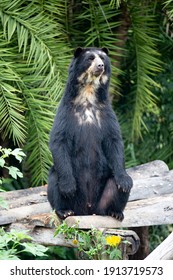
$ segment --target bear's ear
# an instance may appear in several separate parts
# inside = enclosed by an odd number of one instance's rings
[[[101,49],[101,50],[108,55],[109,55],[109,51],[108,48],[104,47]]]
[[[79,47],[74,51],[74,57],[76,58],[80,55],[83,50],[83,48]]]

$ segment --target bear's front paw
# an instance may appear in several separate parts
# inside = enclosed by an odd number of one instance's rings
[[[130,192],[131,188],[132,188],[133,184],[132,178],[126,173],[124,174],[122,174],[118,176],[116,176],[116,184],[118,188],[119,189],[123,191],[124,192]]]

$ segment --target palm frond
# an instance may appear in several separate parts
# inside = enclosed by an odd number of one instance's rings
[[[118,44],[120,46],[118,37],[116,32],[121,23],[119,19],[120,11],[111,6],[109,2],[105,2],[104,0],[96,0],[98,1],[87,0],[81,4],[81,8],[74,12],[73,19],[74,17],[72,28],[71,26],[70,32],[74,34],[78,45],[90,47],[92,46],[99,47],[108,47],[109,51],[112,62],[112,75],[111,84],[115,89],[119,84],[118,76],[121,72],[121,69],[117,65],[117,56],[120,55]]]
[[[156,109],[156,101],[157,97],[152,93],[152,87],[158,86],[152,77],[156,74],[161,70],[161,62],[159,58],[159,53],[157,52],[156,45],[155,18],[150,10],[150,6],[142,4],[141,2],[138,3],[131,1],[131,6],[129,11],[131,18],[131,28],[130,33],[132,41],[131,53],[130,56],[132,56],[134,60],[132,67],[131,79],[135,85],[132,86],[133,106],[132,136],[132,139],[137,139],[142,136],[142,130],[147,128],[143,119],[143,115],[145,111],[150,111],[154,112]]]
[[[50,116],[52,120],[54,116],[54,110],[51,111],[51,105],[48,101],[47,97],[41,96],[40,97],[39,92],[30,91],[26,89],[24,92],[25,98],[29,112],[26,117],[28,124],[28,140],[25,149],[29,154],[28,158],[27,163],[32,171],[32,176],[31,180],[32,184],[36,186],[45,183],[47,180],[48,170],[50,166],[51,162],[51,158],[50,153],[48,147],[48,142],[49,134],[51,127],[52,123],[50,121]]]
[[[50,89],[44,88],[34,88],[34,85],[36,81],[34,77],[30,77],[30,89],[28,86],[27,88],[22,85],[23,100],[27,109],[26,117],[28,134],[27,139],[26,145],[24,149],[27,153],[27,164],[29,167],[29,169],[32,173],[31,183],[33,186],[37,186],[46,182],[47,182],[48,171],[50,167],[51,163],[51,157],[50,152],[48,146],[49,139],[49,135],[57,106],[57,102],[60,98],[62,94],[62,83],[61,78],[57,75],[49,86],[50,86]],[[28,81],[28,77],[23,79],[26,85]],[[38,77],[36,82],[39,82]],[[31,87],[32,83],[33,87]]]
[[[25,109],[22,103],[22,101],[18,96],[19,90],[16,85],[16,82],[20,80],[20,78],[15,69],[9,59],[13,57],[12,49],[8,47],[8,43],[4,41],[3,37],[1,32],[0,37],[0,94],[0,130],[2,138],[11,137],[16,144],[24,143],[26,136],[26,124],[24,116],[24,111]]]
[[[5,72],[1,71],[5,83],[1,83],[1,89],[4,84],[3,93],[3,98],[1,104],[2,109],[6,106],[8,114],[3,113],[2,133],[10,137],[17,134],[18,136],[15,143],[19,145],[24,143],[22,137],[27,134],[26,142],[24,148],[27,155],[26,165],[32,175],[31,181],[32,186],[42,184],[47,182],[47,176],[49,167],[51,163],[51,158],[48,146],[48,142],[49,134],[58,102],[62,93],[65,79],[67,75],[67,67],[69,60],[70,49],[67,35],[63,27],[63,19],[64,15],[56,10],[57,5],[62,6],[63,0],[56,3],[52,0],[47,1],[41,5],[39,0],[32,1],[18,0],[6,0],[0,3],[0,28],[3,34],[3,38],[5,42],[11,49],[11,57],[8,57],[13,67],[13,72],[16,73],[16,78],[8,86],[8,80],[5,76]],[[11,138],[15,139],[16,136]]]
[[[111,8],[112,7],[116,7],[117,10],[123,2],[127,2],[127,0],[111,0],[110,3]]]
[[[1,82],[0,89],[0,108],[1,114],[0,118],[1,126],[1,131],[4,138],[8,138],[6,137],[8,136],[13,139],[14,143],[18,144],[25,141],[24,140],[26,135],[25,122],[24,118],[22,114],[24,112],[24,108],[21,101],[16,95],[16,89],[10,85],[4,82]]]
[[[55,68],[55,61],[53,53],[51,47],[51,42],[54,41],[56,36],[59,37],[61,26],[53,21],[52,18],[49,18],[49,22],[46,15],[41,11],[40,7],[31,3],[28,5],[26,5],[26,1],[19,1],[26,7],[23,9],[19,9],[18,5],[18,1],[16,1],[16,8],[13,4],[13,10],[11,10],[11,7],[4,9],[0,10],[0,15],[3,28],[4,35],[9,42],[16,31],[17,33],[18,44],[19,52],[23,52],[23,57],[27,56],[27,64],[34,63],[35,69],[35,74],[44,73],[48,71],[53,75]],[[54,51],[55,54],[55,48]]]
[[[168,0],[164,1],[162,5],[163,5],[163,8],[167,10],[167,14],[170,19],[173,17],[173,0]]]

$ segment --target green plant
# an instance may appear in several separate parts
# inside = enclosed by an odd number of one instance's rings
[[[68,74],[68,66],[73,49],[79,46],[104,46],[109,48],[112,67],[111,85],[110,91],[114,106],[119,117],[126,149],[126,159],[127,167],[158,158],[165,159],[172,167],[172,117],[170,113],[162,116],[163,108],[163,98],[165,108],[172,104],[173,96],[164,93],[169,81],[163,86],[161,77],[165,76],[164,69],[168,69],[172,62],[172,38],[173,0],[162,1],[110,0],[85,1],[59,0],[36,1],[22,0],[6,0],[0,2],[0,102],[1,144],[5,140],[9,141],[18,146],[22,144],[27,155],[25,167],[26,172],[32,175],[30,185],[35,186],[40,184],[47,183],[48,170],[51,164],[51,157],[48,146],[49,135],[57,105],[62,95],[65,79]],[[170,69],[170,77],[172,77],[172,69]],[[162,75],[158,75],[158,71],[162,71]],[[150,153],[145,152],[150,147]]]
[[[5,232],[4,228],[0,227],[0,260],[9,260],[20,259],[23,254],[32,254],[30,255],[41,257],[46,256],[45,253],[48,250],[44,246],[36,244],[29,242],[23,242],[24,240],[29,241],[33,240],[32,239],[27,233],[26,231],[19,232],[12,229],[9,233]],[[0,168],[2,168],[6,169],[11,177],[15,179],[18,177],[22,178],[24,176],[23,175],[17,167],[12,166],[8,166],[6,160],[11,156],[15,157],[17,161],[21,162],[22,160],[25,156],[24,152],[19,148],[17,148],[13,150],[9,148],[2,148],[0,145]],[[1,197],[0,198],[0,207],[8,209],[8,205],[6,201]],[[0,185],[2,185],[5,180],[5,179],[1,177],[0,180]],[[4,190],[0,189],[1,193]]]
[[[8,170],[9,175],[13,178],[16,179],[18,178],[16,177],[22,178],[23,176],[23,175],[17,167],[12,166],[8,166],[6,160],[9,159],[10,156],[13,156],[17,161],[21,162],[24,157],[25,157],[25,153],[19,148],[17,148],[13,150],[9,148],[2,148],[0,145],[0,168]],[[0,206],[4,208],[8,209],[8,205],[6,201],[1,197],[0,198]],[[2,184],[8,179],[5,179],[2,177],[0,177],[0,192],[1,192],[4,190],[1,188]]]
[[[31,255],[35,257],[42,257],[46,256],[46,254],[47,248],[41,245],[35,243],[31,243],[32,239],[27,233],[28,232],[24,231],[19,232],[15,230],[11,230],[10,232],[5,232],[5,231],[1,226],[0,231],[0,260],[15,260],[22,259],[22,254],[26,254]],[[24,240],[26,241],[28,242],[24,242]],[[25,255],[26,259],[27,255]]]
[[[78,229],[76,226],[68,227],[64,220],[64,222],[60,225],[58,226],[55,232],[55,237],[59,234],[63,234],[64,235],[66,239],[71,240],[73,244],[73,246],[76,246],[79,252],[79,258],[94,259],[120,259],[122,258],[121,250],[119,248],[120,242],[124,242],[121,238],[120,236],[110,235],[106,236],[100,231],[94,228],[91,229],[86,231]]]
[[[77,258],[77,248],[72,248],[60,246],[49,246],[48,249],[47,253],[48,257],[45,259],[54,260],[76,260]]]
[[[51,157],[48,146],[49,133],[51,128],[57,103],[61,95],[64,82],[64,77],[67,71],[64,71],[69,61],[68,55],[70,49],[67,40],[67,35],[62,25],[61,19],[64,15],[62,7],[63,1],[57,1],[51,0],[47,1],[13,0],[8,0],[0,2],[0,109],[1,137],[3,141],[8,139],[16,146],[24,146],[27,155],[25,169],[32,174],[31,180],[31,184],[35,186],[47,182],[47,175],[51,162]]]
[[[158,246],[168,237],[171,232],[173,232],[173,225],[157,225],[155,226],[150,226],[149,229],[149,247],[151,253],[157,246]]]
[[[6,163],[6,159],[10,157],[10,156],[14,156],[16,160],[18,160],[20,163],[25,156],[25,153],[19,148],[17,148],[13,150],[9,148],[2,148],[0,145],[0,168],[4,168],[7,169],[9,174],[12,178],[17,179],[17,177],[23,178],[23,175],[17,167],[12,166],[8,166]],[[0,178],[0,184],[1,186],[3,182],[3,178]]]

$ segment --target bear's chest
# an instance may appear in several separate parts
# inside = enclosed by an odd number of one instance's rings
[[[75,99],[73,105],[74,103],[74,115],[77,121],[78,125],[82,126],[83,125],[93,125],[99,127],[101,127],[101,112],[100,107],[97,101],[96,95],[96,91],[98,84],[98,82],[96,78],[93,83],[88,83],[80,88],[78,96]]]
[[[87,84],[86,86],[81,89],[79,94],[76,98],[74,102],[74,114],[78,124],[81,126],[82,125],[93,125],[99,127],[101,127],[101,112],[100,107],[97,101],[96,94],[95,95],[96,84]]]
[[[89,125],[93,126],[93,125],[99,128],[100,126],[101,128],[101,113],[99,109],[95,106],[87,102],[85,102],[81,105],[79,105],[74,108],[74,115],[78,125],[81,126]]]

